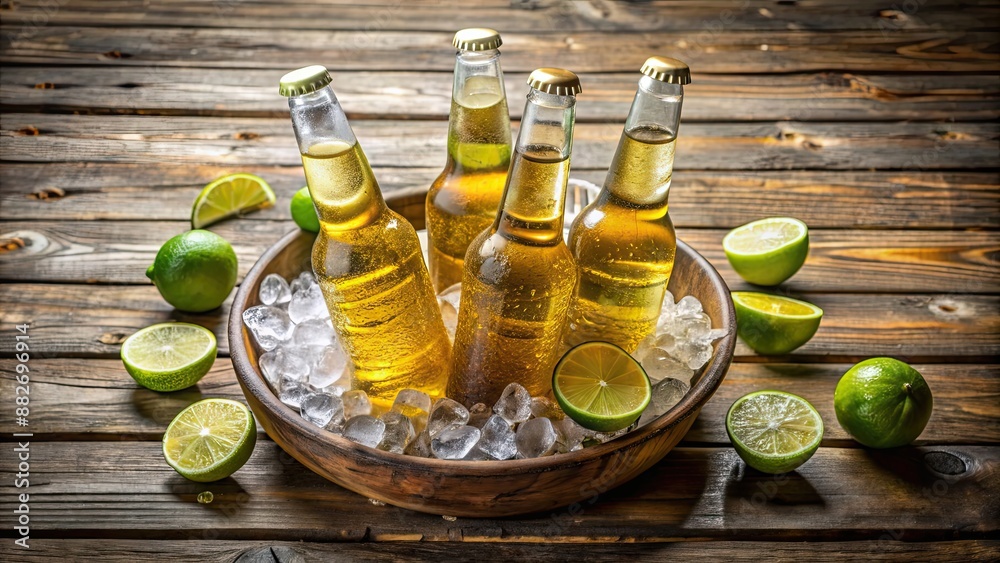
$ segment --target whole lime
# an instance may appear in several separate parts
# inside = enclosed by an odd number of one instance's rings
[[[294,221],[301,229],[311,232],[318,232],[320,227],[318,216],[312,199],[307,187],[303,187],[295,193],[291,201],[290,208],[291,214]]]
[[[189,312],[205,312],[219,307],[225,300],[235,285],[238,271],[237,258],[232,246],[221,236],[205,230],[192,230],[169,239],[159,250],[153,264],[147,269],[146,274],[154,283],[165,300],[177,309]]]
[[[932,413],[933,401],[931,391],[920,373],[909,365],[893,358],[878,357],[860,362],[846,372],[836,387],[834,401],[836,416],[841,426],[859,443],[872,448],[890,448],[909,444],[919,436],[925,427]]]

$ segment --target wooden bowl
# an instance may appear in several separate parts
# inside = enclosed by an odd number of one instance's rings
[[[674,272],[668,286],[675,296],[693,295],[699,299],[716,327],[727,327],[730,334],[716,342],[713,358],[693,382],[692,389],[677,406],[658,419],[618,439],[574,452],[533,459],[501,461],[450,461],[398,455],[362,446],[310,424],[276,398],[256,366],[259,353],[242,321],[242,312],[258,303],[258,286],[266,274],[277,273],[290,279],[308,266],[314,235],[296,229],[265,252],[242,282],[233,304],[229,322],[229,340],[233,365],[249,406],[269,436],[298,461],[334,483],[365,496],[420,512],[467,517],[498,517],[550,510],[584,500],[631,480],[664,457],[685,436],[701,409],[719,386],[731,362],[736,337],[735,314],[727,285],[708,261],[679,240]],[[395,192],[386,198],[387,204],[412,222],[417,229],[423,228],[425,189]]]

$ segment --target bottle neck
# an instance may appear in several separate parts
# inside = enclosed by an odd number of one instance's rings
[[[605,181],[603,199],[609,194],[633,206],[666,206],[672,177],[674,153],[682,106],[683,90],[682,85],[664,83],[645,76],[640,81],[617,150]]]
[[[369,164],[331,87],[327,86],[315,92],[289,98],[289,108],[309,190],[324,228],[335,230],[353,230],[373,222],[386,207],[377,182]]]
[[[575,118],[575,96],[556,96],[532,89],[528,95],[499,213],[494,227],[497,232],[507,237],[527,243],[541,245],[557,244],[563,241],[563,217]]]
[[[448,169],[455,171],[506,171],[510,163],[511,143],[510,120],[498,50],[479,51],[459,51],[456,57],[448,140]]]

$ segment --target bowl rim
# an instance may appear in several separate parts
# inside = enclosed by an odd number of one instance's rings
[[[298,238],[314,235],[295,228],[264,252],[244,278],[233,301],[229,319],[228,335],[231,361],[244,393],[251,393],[258,402],[284,423],[314,441],[329,444],[338,455],[358,454],[376,461],[383,467],[431,472],[446,469],[451,475],[474,477],[534,473],[568,469],[590,463],[618,452],[632,449],[661,435],[698,412],[719,387],[731,363],[736,340],[735,313],[728,286],[714,267],[703,256],[678,238],[677,243],[678,253],[683,252],[706,272],[713,288],[724,296],[721,323],[729,331],[717,344],[716,350],[698,382],[677,405],[653,421],[623,436],[607,442],[571,452],[531,459],[469,461],[463,460],[445,460],[397,454],[357,444],[339,435],[323,430],[308,422],[278,399],[250,359],[244,341],[245,329],[242,319],[242,304],[249,303],[251,288],[262,275],[265,267]]]

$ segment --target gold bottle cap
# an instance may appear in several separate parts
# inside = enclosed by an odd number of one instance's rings
[[[576,95],[582,92],[582,88],[578,76],[574,73],[565,69],[553,68],[540,68],[533,71],[529,76],[527,82],[531,88],[550,94],[562,96],[572,95]]]
[[[691,82],[690,70],[687,64],[679,60],[667,57],[653,56],[646,60],[641,69],[643,74],[661,82],[685,85]]]
[[[320,65],[312,65],[297,69],[286,74],[279,80],[279,92],[282,96],[289,97],[298,96],[314,92],[324,87],[332,82],[332,78],[326,68]]]
[[[453,38],[453,46],[459,50],[468,51],[480,51],[497,49],[503,44],[499,33],[495,30],[487,28],[467,28],[456,32]]]

